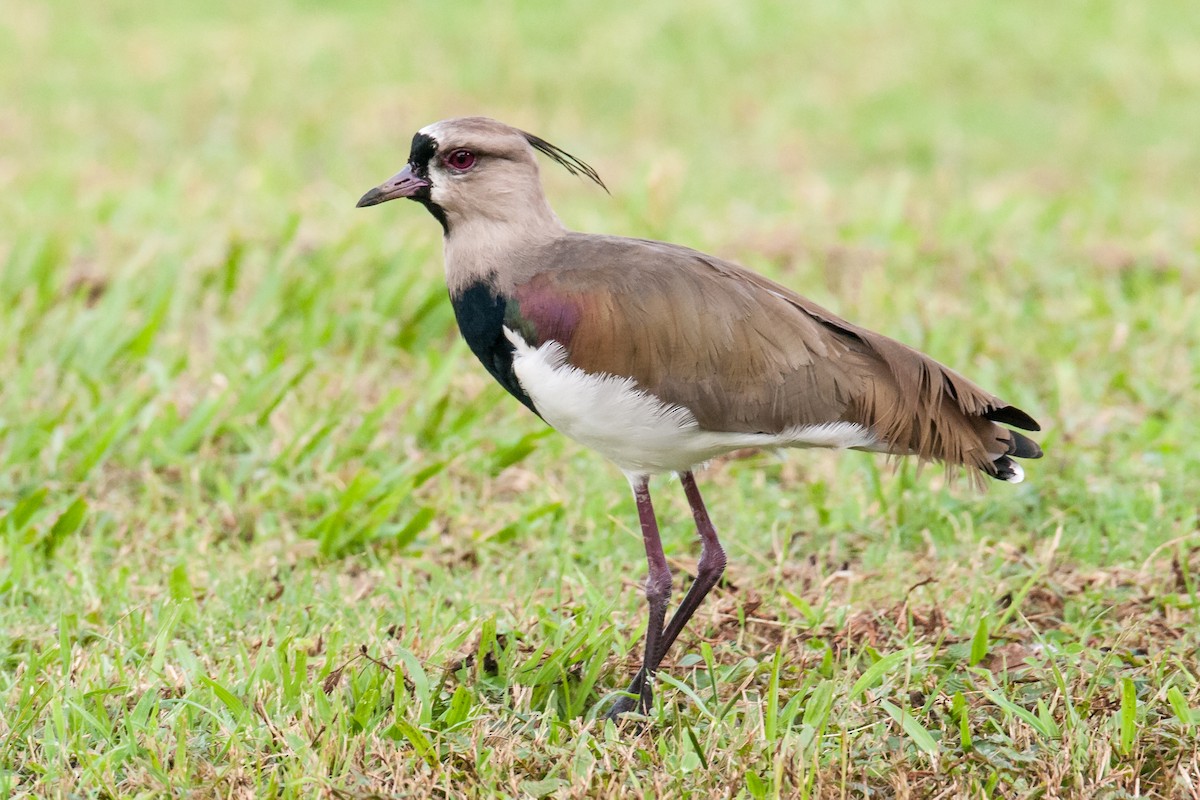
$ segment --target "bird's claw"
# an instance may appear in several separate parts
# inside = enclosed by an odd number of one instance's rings
[[[653,700],[653,693],[650,681],[646,680],[644,672],[639,671],[624,694],[619,697],[605,717],[619,724],[623,721],[622,715],[633,711],[645,717],[649,714]]]

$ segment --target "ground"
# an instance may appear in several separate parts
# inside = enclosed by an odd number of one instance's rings
[[[0,25],[0,551],[0,795],[7,797],[1074,797],[1200,797],[1198,438],[1200,382],[1200,19],[1189,2],[735,3],[669,1],[643,6],[456,2],[71,3],[16,0]],[[648,722],[618,731],[601,717],[637,662],[644,619],[639,583],[645,568],[632,500],[618,471],[553,433],[493,384],[457,337],[441,277],[439,226],[414,203],[355,210],[357,197],[401,167],[416,128],[461,113],[486,113],[535,132],[595,165],[612,195],[545,164],[550,199],[572,228],[678,241],[747,264],[854,320],[925,350],[1041,420],[1046,459],[1026,463],[1027,482],[980,491],[933,468],[856,453],[749,454],[711,465],[698,478],[731,557],[729,574],[672,653]],[[698,553],[680,485],[664,478],[653,485],[680,597]]]

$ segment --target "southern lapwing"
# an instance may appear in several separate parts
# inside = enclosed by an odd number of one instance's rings
[[[1039,458],[1038,444],[1005,426],[1038,431],[1035,420],[920,352],[844,320],[785,287],[730,262],[682,246],[655,241],[573,232],[564,227],[544,196],[535,151],[604,187],[593,168],[543,139],[488,118],[468,117],[435,122],[415,134],[405,169],[361,198],[359,208],[405,197],[423,204],[443,227],[445,276],[458,325],[471,350],[504,388],[552,427],[608,458],[625,473],[633,490],[649,567],[645,590],[649,611],[643,665],[609,715],[649,710],[655,671],[684,626],[722,574],[727,560],[695,482],[692,470],[712,458],[746,447],[852,448],[962,465],[995,479],[1018,483],[1024,474],[1013,458]],[[651,474],[679,473],[703,545],[695,579],[669,623],[664,621],[673,579],[662,546],[648,485]]]

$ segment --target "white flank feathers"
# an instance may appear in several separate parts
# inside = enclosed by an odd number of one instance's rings
[[[691,411],[681,406],[667,404],[639,388],[631,378],[587,373],[566,363],[567,354],[562,344],[551,340],[534,349],[519,334],[506,327],[505,335],[514,346],[513,369],[521,385],[547,423],[574,440],[600,453],[628,474],[653,474],[685,471],[712,458],[740,448],[820,447],[872,449],[880,444],[870,431],[856,423],[842,422],[792,427],[776,434],[709,431],[702,430]]]

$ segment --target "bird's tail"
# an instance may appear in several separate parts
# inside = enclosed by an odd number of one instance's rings
[[[912,348],[895,341],[860,329],[856,349],[874,368],[867,370],[867,387],[848,410],[847,419],[865,425],[878,434],[890,453],[909,454],[954,466],[973,467],[989,477],[1014,483],[1022,481],[1025,473],[1013,458],[1033,459],[1043,456],[1038,443],[1011,428],[1037,431],[1041,428],[1030,415],[990,394],[962,376]]]

